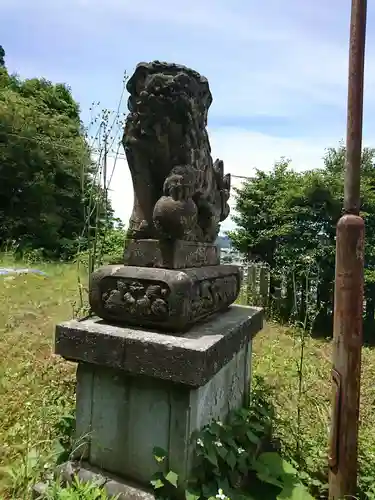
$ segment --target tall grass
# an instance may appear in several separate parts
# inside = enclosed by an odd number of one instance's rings
[[[33,485],[39,477],[49,479],[53,468],[62,451],[61,443],[67,431],[61,424],[74,413],[75,395],[75,366],[53,355],[53,338],[55,325],[61,321],[89,313],[87,291],[90,274],[105,260],[120,254],[125,243],[125,228],[120,224],[111,228],[108,210],[108,195],[120,148],[120,142],[123,126],[122,104],[126,78],[125,76],[117,110],[113,112],[106,110],[98,111],[96,106],[92,106],[93,115],[86,133],[93,156],[94,170],[87,209],[84,214],[83,229],[78,242],[88,240],[88,250],[83,252],[80,246],[76,257],[72,263],[45,263],[40,252],[35,251],[24,254],[22,262],[18,261],[12,252],[0,255],[0,267],[26,267],[31,265],[45,272],[46,276],[32,274],[1,276],[0,299],[0,391],[0,499],[27,500],[31,498]],[[76,493],[64,498],[93,500],[106,497],[79,493],[77,484]],[[83,182],[87,175],[82,165],[81,179],[82,198],[87,195]],[[108,172],[108,156],[114,154],[114,168]],[[60,498],[55,491],[50,498]],[[103,189],[94,189],[99,184]]]
[[[331,415],[331,389],[332,339],[314,339],[311,333],[319,312],[310,280],[315,280],[317,272],[313,263],[306,267],[304,274],[305,285],[305,321],[296,321],[292,315],[289,326],[281,326],[271,320],[265,330],[258,334],[254,342],[253,363],[253,373],[260,375],[273,387],[276,410],[275,433],[278,438],[285,457],[292,462],[303,473],[318,498],[326,498],[328,493],[328,446]],[[363,347],[359,446],[359,485],[358,498],[375,500],[375,428],[373,424],[375,413],[375,387],[373,383],[375,372],[375,351],[369,347]],[[296,280],[293,280],[294,311],[299,308]]]

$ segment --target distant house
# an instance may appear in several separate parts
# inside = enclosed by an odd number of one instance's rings
[[[226,235],[219,235],[215,243],[219,246],[220,252],[220,259],[222,264],[232,264],[240,266],[242,265],[242,257],[239,252],[234,249],[231,242],[230,238]]]
[[[219,235],[217,238],[215,243],[218,245],[220,249],[230,249],[232,246],[230,238],[226,235]]]

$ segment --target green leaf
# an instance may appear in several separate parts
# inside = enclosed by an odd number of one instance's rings
[[[261,439],[254,433],[250,430],[249,429],[246,433],[246,435],[250,442],[257,445],[261,442]]]
[[[199,439],[200,437],[200,433],[201,435],[200,431],[196,430],[192,432],[191,437],[191,442],[195,444],[198,438]]]
[[[151,480],[151,484],[154,488],[155,489],[159,489],[165,486],[164,485],[164,484],[162,480],[160,479],[154,479],[156,480]]]
[[[261,405],[257,405],[255,409],[256,409],[257,412],[267,418],[271,416],[271,412],[265,408],[265,407]]]
[[[216,422],[212,422],[209,426],[208,428],[208,432],[213,435],[215,436],[219,436],[222,430],[222,429],[221,425]]]
[[[159,463],[163,462],[165,460],[166,456],[166,451],[159,447],[154,447],[153,450],[153,455],[155,460]]]
[[[221,446],[216,448],[217,454],[224,460],[225,460],[228,453],[228,451],[225,446]]]
[[[34,448],[32,448],[29,452],[27,458],[28,463],[29,467],[34,468],[37,464],[39,460],[39,455],[36,449]]]
[[[177,488],[178,480],[178,476],[175,472],[171,471],[169,471],[167,475],[165,477],[166,480],[176,488]]]
[[[200,495],[195,493],[188,490],[186,490],[185,493],[185,499],[188,500],[198,500],[200,497]]]
[[[218,465],[216,453],[214,446],[211,442],[208,442],[204,444],[206,444],[206,448],[204,456],[210,463],[216,467],[218,467]]]
[[[55,456],[59,456],[61,454],[65,452],[65,448],[62,445],[58,439],[55,439],[53,445],[53,452]]]
[[[257,421],[253,421],[249,422],[249,428],[250,426],[253,430],[264,433],[265,429],[265,426],[259,422]]]
[[[217,492],[217,486],[216,482],[211,481],[211,482],[207,484],[203,484],[202,489],[203,497],[206,498],[214,497],[214,499]]]
[[[230,450],[227,455],[226,460],[227,463],[232,470],[234,470],[235,467],[237,462],[237,459],[233,451],[231,450]]]
[[[249,413],[249,409],[241,408],[238,412],[241,417],[246,420],[248,418],[250,411]]]
[[[311,481],[311,485],[321,488],[323,488],[325,485],[322,483],[323,482],[317,479],[312,479]],[[300,475],[299,475],[300,477],[302,476]]]
[[[225,478],[223,479],[218,481],[218,485],[219,489],[222,489],[227,495],[230,490],[230,486],[229,482],[227,478]]]
[[[261,472],[257,473],[257,478],[261,481],[272,485],[277,486],[281,488],[284,486],[282,482],[273,476],[269,474],[266,472]]]
[[[308,491],[300,482],[296,484],[285,484],[281,492],[277,496],[277,500],[315,500]]]
[[[256,500],[255,497],[251,496],[247,494],[241,493],[236,493],[236,500]]]
[[[289,463],[281,458],[279,454],[275,452],[267,452],[260,454],[256,462],[266,467],[269,472],[269,474],[275,477],[280,478],[284,477],[288,475],[296,475],[297,473],[296,469]]]
[[[239,448],[238,447],[237,443],[235,441],[232,436],[227,435],[225,436],[223,436],[222,440],[226,443],[231,447],[235,449]]]

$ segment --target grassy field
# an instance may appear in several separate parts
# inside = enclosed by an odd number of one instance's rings
[[[331,377],[330,379],[332,346],[330,341],[313,339],[307,335],[303,338],[300,332],[269,323],[257,337],[254,344],[253,365],[254,373],[265,377],[266,383],[270,384],[275,395],[275,406],[277,418],[275,431],[281,442],[284,452],[288,458],[297,458],[305,462],[304,468],[313,476],[326,480],[324,476],[328,473],[327,462],[327,455],[330,417]],[[359,483],[363,492],[368,492],[368,498],[375,499],[375,353],[373,349],[364,346],[362,356],[362,375],[359,448]],[[302,341],[304,344],[304,355],[301,392],[299,390],[299,368]]]
[[[57,322],[71,318],[79,305],[79,299],[76,266],[65,264],[35,265],[31,266],[46,271],[47,276],[25,275],[14,277],[0,276],[0,460],[1,469],[0,486],[0,499],[30,499],[30,485],[41,470],[46,470],[55,459],[54,442],[59,432],[58,425],[64,415],[73,408],[74,394],[74,366],[54,356],[52,351],[54,327]],[[273,389],[277,417],[275,431],[281,441],[285,454],[290,458],[301,455],[305,463],[305,469],[311,473],[325,472],[330,406],[330,369],[331,347],[329,342],[305,338],[302,391],[299,396],[299,383],[298,368],[302,339],[300,333],[269,323],[257,337],[254,344],[253,373],[262,376]],[[369,348],[363,348],[363,364],[360,448],[362,485],[366,491],[373,485],[375,490],[375,352]],[[11,266],[10,260],[0,262],[0,266]]]
[[[0,497],[25,499],[29,498],[28,486],[39,470],[48,467],[48,463],[54,460],[53,441],[58,432],[56,428],[62,417],[72,407],[74,394],[74,366],[54,356],[52,350],[54,326],[57,322],[71,318],[79,299],[77,281],[77,268],[72,265],[34,265],[28,267],[40,268],[47,273],[47,277],[31,274],[13,277],[0,276],[0,450],[0,462],[2,467]],[[0,266],[12,266],[12,261],[1,261]],[[12,485],[14,491],[7,495],[5,489],[9,492]]]

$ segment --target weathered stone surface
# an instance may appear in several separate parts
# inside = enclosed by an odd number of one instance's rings
[[[129,225],[129,233],[133,239],[155,239],[184,240],[213,243],[218,235],[220,223],[229,216],[230,174],[224,175],[223,161],[217,160],[213,163],[208,135],[206,130],[208,110],[212,102],[212,97],[207,79],[185,66],[156,61],[151,63],[140,63],[126,85],[130,95],[128,102],[129,113],[124,132],[123,143],[134,186],[134,206]]]
[[[81,445],[74,456],[78,463],[83,460],[88,463],[78,475],[83,479],[109,477],[111,473],[141,485],[134,494],[136,499],[142,500],[142,485],[146,487],[153,475],[161,466],[154,461],[152,450],[156,446],[166,450],[169,470],[176,471],[183,486],[189,477],[196,449],[191,439],[193,431],[198,430],[215,419],[224,420],[231,409],[240,407],[247,402],[250,388],[252,337],[263,327],[263,311],[258,308],[232,305],[228,311],[213,316],[181,336],[166,335],[153,330],[144,330],[111,325],[97,318],[62,323],[56,327],[55,352],[69,360],[78,362],[77,376],[76,439]],[[115,482],[105,481],[105,487],[122,494],[122,480]],[[67,482],[74,473],[74,467],[71,463],[60,476]]]
[[[200,323],[181,336],[166,335],[153,330],[145,330],[111,325],[97,318],[80,321],[73,320],[57,325],[55,337],[55,352],[68,360],[87,363],[115,369],[136,376],[143,375],[195,387],[204,385],[248,343],[254,334],[263,327],[263,310],[258,308],[233,305],[224,313],[213,316],[207,321]],[[90,413],[88,401],[83,406]],[[85,399],[80,396],[81,402]]]
[[[47,492],[47,484],[40,482],[36,484],[35,484],[32,490],[32,499],[35,500],[41,500],[45,498],[46,498]]]
[[[93,365],[80,363],[77,372],[77,384],[81,393],[92,399],[91,414],[81,417],[82,406],[77,406],[76,438],[80,443],[83,435],[88,441],[88,454],[84,457],[89,463],[119,476],[128,478],[142,485],[147,485],[154,474],[160,470],[160,466],[153,457],[153,448],[156,446],[166,451],[168,458],[168,468],[178,474],[180,481],[185,480],[188,476],[195,448],[190,438],[194,430],[200,429],[213,420],[217,419],[224,420],[230,410],[242,406],[249,390],[249,362],[251,342],[249,342],[202,387],[196,388],[144,376],[140,377],[128,376],[116,370]],[[88,374],[92,375],[90,380]]]
[[[240,269],[236,266],[225,265],[175,270],[113,265],[101,268],[92,274],[90,283],[89,298],[92,311],[100,317],[108,321],[113,321],[126,325],[157,328],[164,332],[183,332],[197,322],[217,312],[226,310],[236,299],[240,291],[241,279]]]
[[[215,419],[224,420],[231,409],[241,407],[248,399],[251,372],[250,368],[252,337],[262,326],[262,310],[240,306],[234,306],[229,310],[196,327],[183,337],[177,337],[106,325],[101,320],[90,319],[79,322],[73,321],[58,327],[56,338],[56,353],[78,362],[77,377],[76,440],[86,445],[79,450],[83,453],[82,459],[91,465],[146,486],[154,473],[160,469],[153,457],[153,448],[157,446],[165,450],[168,457],[168,468],[178,474],[180,481],[184,482],[189,476],[196,446],[191,440],[192,433]]]
[[[183,269],[192,267],[211,266],[220,264],[219,248],[213,244],[194,242],[179,240],[131,240],[125,250],[124,259],[125,265],[130,266],[151,267],[171,269]]]
[[[71,483],[74,477],[78,477],[81,482],[94,482],[102,487],[110,498],[116,498],[119,500],[154,500],[155,498],[151,491],[129,483],[115,476],[100,469],[94,467],[87,463],[68,462],[58,469],[60,474],[56,476],[62,480],[62,484],[67,484]],[[33,498],[41,500],[47,496],[47,484],[39,483],[33,487]]]
[[[130,242],[124,253],[125,268],[104,268],[93,274],[90,286],[90,303],[92,311],[103,319],[127,325],[158,328],[164,331],[183,331],[214,313],[225,309],[236,300],[240,289],[240,271],[231,266],[220,267],[219,251],[215,244],[221,222],[229,216],[230,174],[224,175],[224,166],[222,160],[213,161],[206,127],[208,110],[213,101],[207,79],[195,71],[181,65],[155,61],[150,63],[140,63],[127,83],[129,112],[124,130],[123,143],[134,186],[134,205],[127,236]]]

